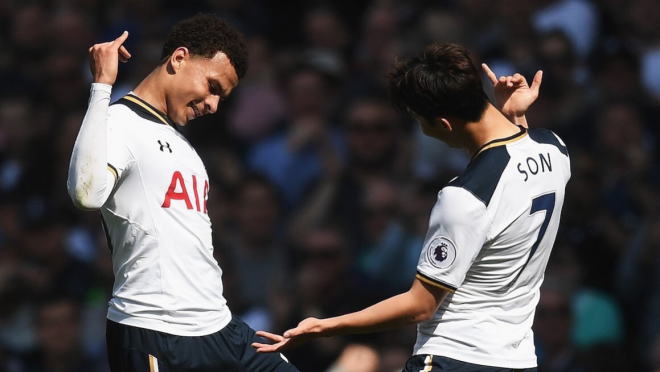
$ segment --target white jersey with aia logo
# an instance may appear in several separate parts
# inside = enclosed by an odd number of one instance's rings
[[[537,365],[532,328],[535,310],[539,297],[539,289],[558,229],[566,185],[570,177],[570,164],[567,149],[561,140],[550,131],[541,129],[526,130],[521,127],[521,132],[511,137],[491,142],[482,147],[463,173],[441,190],[431,215],[429,228],[418,266],[417,278],[427,283],[447,289],[451,292],[431,319],[419,325],[415,354],[439,355],[475,364],[507,368],[531,368]]]
[[[114,191],[101,210],[102,218],[111,250],[115,282],[107,319],[120,323],[182,336],[193,336],[211,334],[223,328],[232,318],[223,296],[222,271],[213,257],[211,224],[207,211],[209,182],[205,167],[197,153],[166,116],[134,95],[128,95],[109,107],[108,118],[108,166],[116,173],[117,181]]]

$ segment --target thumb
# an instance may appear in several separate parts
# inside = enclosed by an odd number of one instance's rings
[[[291,338],[299,335],[300,333],[297,329],[291,329],[285,332],[284,331],[283,337],[286,338]]]
[[[534,93],[538,95],[542,80],[543,72],[542,70],[539,70],[535,75],[531,84],[530,88]]]

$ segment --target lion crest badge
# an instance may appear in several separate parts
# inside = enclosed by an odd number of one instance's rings
[[[455,245],[448,237],[441,236],[433,239],[429,244],[426,252],[428,261],[435,267],[443,269],[452,265],[456,257],[456,250]]]

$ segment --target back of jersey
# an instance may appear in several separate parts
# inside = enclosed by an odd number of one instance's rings
[[[536,358],[531,328],[544,272],[557,233],[566,184],[570,177],[570,163],[566,147],[558,137],[548,130],[532,129],[504,139],[491,142],[483,147],[463,173],[440,192],[432,214],[428,233],[418,266],[418,278],[427,283],[448,289],[451,293],[431,320],[420,324],[415,353],[441,355],[471,363],[508,368],[530,368],[536,366]]]

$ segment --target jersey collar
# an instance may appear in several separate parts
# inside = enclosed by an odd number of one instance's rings
[[[120,99],[118,103],[122,103],[130,108],[143,114],[145,118],[152,121],[170,126],[177,129],[176,125],[165,114],[148,103],[142,99],[133,94],[130,93]]]
[[[492,148],[506,145],[518,141],[527,136],[527,129],[519,125],[520,132],[511,136],[505,138],[497,139],[491,141],[485,144],[472,156],[472,160],[474,159],[483,152],[488,149]]]

